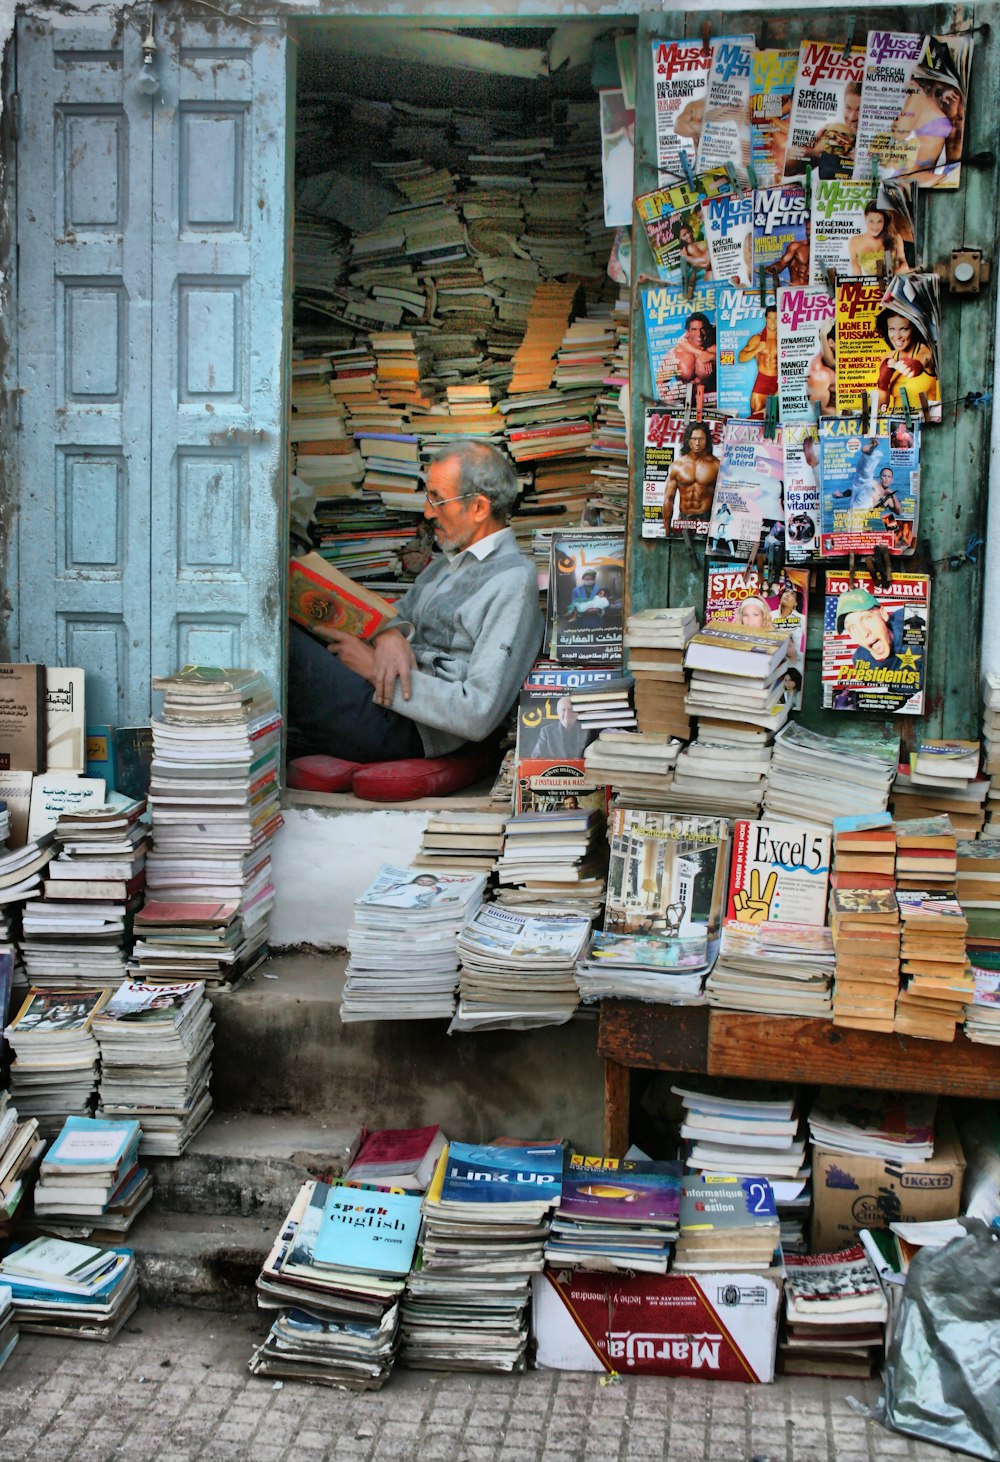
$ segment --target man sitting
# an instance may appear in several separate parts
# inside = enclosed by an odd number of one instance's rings
[[[441,550],[397,603],[398,618],[368,643],[348,634],[336,634],[327,647],[293,622],[289,642],[289,756],[324,753],[363,763],[446,754],[469,742],[484,741],[504,720],[539,649],[542,631],[535,566],[520,550],[507,522],[520,488],[509,460],[488,443],[462,442],[443,450],[427,471],[425,516],[433,522],[435,541]]]

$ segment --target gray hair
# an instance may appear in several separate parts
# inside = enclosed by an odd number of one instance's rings
[[[459,463],[459,485],[463,493],[483,496],[489,501],[492,518],[505,524],[512,512],[520,492],[521,485],[510,460],[499,448],[485,441],[474,439],[460,439],[441,449],[431,459],[432,464],[455,460]]]

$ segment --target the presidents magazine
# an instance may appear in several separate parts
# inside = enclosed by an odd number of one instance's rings
[[[876,584],[868,574],[827,571],[822,660],[823,704],[825,709],[915,715],[924,714],[929,616],[929,577],[924,574],[895,572],[888,588]]]

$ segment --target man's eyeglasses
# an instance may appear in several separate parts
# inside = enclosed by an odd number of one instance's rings
[[[426,496],[426,502],[428,506],[435,510],[445,504],[478,496],[480,494],[473,492],[469,492],[462,494],[443,498],[435,494],[428,493]]]

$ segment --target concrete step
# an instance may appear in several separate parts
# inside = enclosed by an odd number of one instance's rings
[[[135,1251],[142,1298],[148,1303],[192,1308],[252,1311],[255,1305],[254,1285],[262,1263],[270,1249],[277,1231],[278,1222],[258,1217],[163,1213],[151,1203],[134,1225],[125,1242]]]
[[[501,1134],[529,1137],[568,1137],[579,1151],[601,1152],[603,1066],[596,1052],[596,1016],[587,1012],[567,1024],[534,1030],[449,1034],[442,1020],[342,1023],[338,1012],[347,956],[307,951],[277,955],[245,985],[230,993],[213,995],[216,1029],[212,1090],[217,1113],[293,1114],[348,1134],[360,1127],[406,1127],[438,1123],[454,1139],[480,1143]]]

